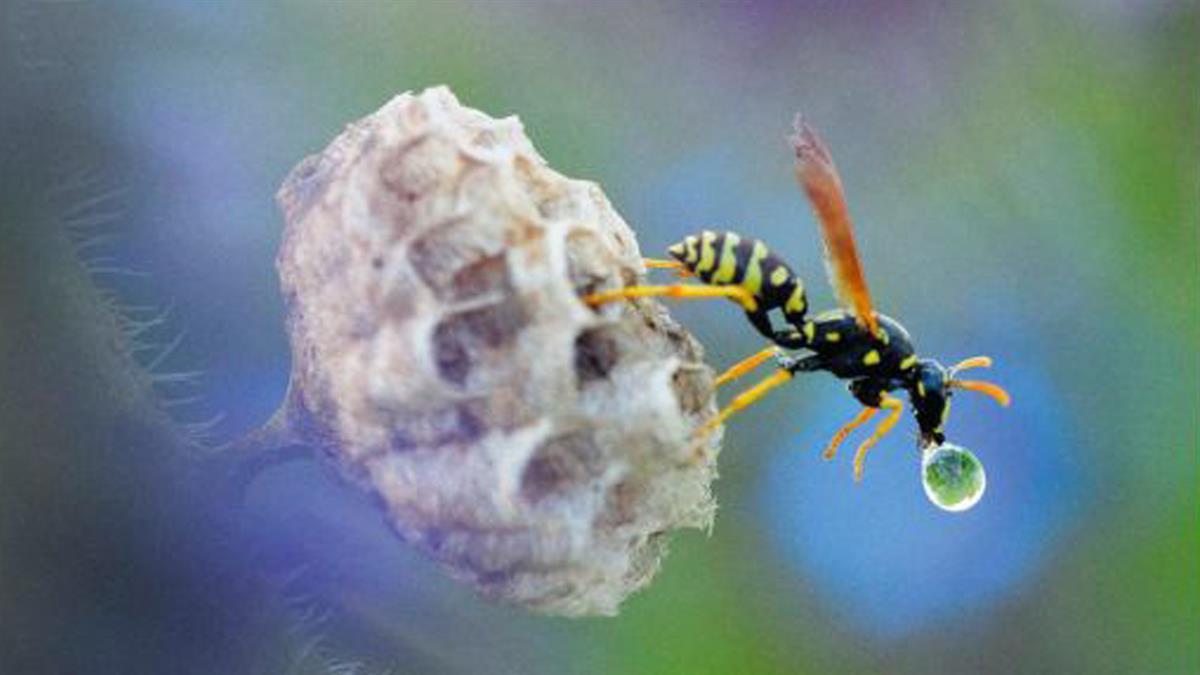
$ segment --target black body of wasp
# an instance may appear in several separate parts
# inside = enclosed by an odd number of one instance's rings
[[[889,414],[857,449],[854,462],[856,480],[861,478],[865,453],[897,423],[904,404],[890,392],[902,390],[908,394],[920,433],[921,448],[942,444],[953,389],[965,389],[987,394],[1003,405],[1008,405],[1009,395],[994,383],[956,379],[958,371],[991,365],[989,357],[971,357],[948,369],[932,359],[919,359],[906,330],[896,321],[874,311],[857,250],[840,180],[827,147],[810,127],[797,118],[795,135],[791,139],[796,155],[795,174],[817,217],[825,244],[830,282],[843,308],[809,317],[804,282],[762,242],[732,233],[707,231],[688,237],[668,249],[674,260],[646,260],[648,267],[673,268],[683,277],[696,277],[703,285],[641,285],[594,293],[584,299],[594,305],[625,299],[652,296],[691,298],[723,297],[741,304],[751,324],[773,345],[730,368],[717,379],[718,386],[737,378],[775,356],[780,370],[737,396],[700,430],[705,434],[799,372],[827,371],[844,380],[864,410],[839,430],[824,452],[827,458],[833,457],[842,440],[884,408]],[[778,309],[785,325],[777,328],[770,316]],[[805,351],[800,355],[782,355],[780,349]]]
[[[826,371],[849,382],[850,392],[867,408],[880,408],[883,393],[904,389],[909,395],[924,446],[944,442],[943,428],[949,405],[947,370],[935,361],[918,359],[906,329],[890,317],[876,314],[878,329],[873,335],[846,310],[834,309],[809,318],[804,283],[763,241],[741,237],[737,233],[707,231],[688,237],[667,249],[684,270],[706,284],[726,284],[742,286],[756,301],[755,307],[745,309],[749,320],[761,334],[783,349],[812,351],[812,356],[780,358],[780,365],[792,373],[804,371]],[[778,309],[786,326],[779,330],[771,320],[771,313]]]

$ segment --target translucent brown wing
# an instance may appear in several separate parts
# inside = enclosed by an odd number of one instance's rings
[[[840,179],[828,148],[816,133],[798,114],[795,121],[795,133],[791,138],[796,154],[795,173],[799,184],[806,194],[820,224],[825,246],[827,270],[834,292],[842,306],[852,312],[860,325],[866,328],[873,334],[877,332],[878,325],[865,278],[854,240],[852,223],[849,216]]]

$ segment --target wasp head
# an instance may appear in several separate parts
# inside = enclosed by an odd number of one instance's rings
[[[949,371],[936,360],[924,359],[918,362],[908,388],[920,434],[919,445],[923,448],[941,444],[945,439],[943,431],[949,413],[950,403]]]
[[[950,411],[950,400],[955,389],[964,389],[986,394],[1006,408],[1010,403],[1010,397],[1004,389],[990,382],[957,379],[959,371],[981,367],[990,367],[992,360],[984,355],[964,360],[947,369],[935,360],[925,359],[918,362],[908,387],[920,431],[920,447],[925,448],[941,444],[945,441],[944,428]]]

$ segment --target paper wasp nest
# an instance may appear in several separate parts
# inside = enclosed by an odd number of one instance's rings
[[[689,439],[696,426],[714,412],[712,377],[699,345],[652,300],[608,306],[597,312],[582,302],[579,294],[636,281],[644,271],[633,234],[595,184],[564,177],[546,166],[514,117],[498,120],[463,106],[443,86],[415,95],[406,92],[346,130],[326,150],[297,166],[277,195],[288,224],[277,262],[286,299],[294,363],[288,399],[274,423],[325,451],[345,473],[380,497],[398,534],[489,595],[552,614],[613,614],[623,597],[650,581],[665,551],[665,536],[673,527],[709,528],[715,507],[710,493],[717,439],[710,439],[706,459],[696,460]]]

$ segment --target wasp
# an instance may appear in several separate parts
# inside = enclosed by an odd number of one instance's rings
[[[825,250],[827,275],[841,307],[810,316],[805,287],[800,277],[761,240],[739,236],[733,232],[703,231],[669,247],[670,259],[645,259],[646,267],[673,269],[680,278],[695,278],[700,284],[636,285],[589,294],[583,299],[593,306],[625,299],[655,296],[682,298],[726,298],[741,306],[751,324],[771,345],[730,367],[716,379],[717,387],[729,383],[774,358],[777,372],[736,396],[699,430],[702,437],[801,372],[825,371],[846,382],[850,392],[863,409],[835,433],[822,455],[831,460],[847,437],[883,410],[887,414],[857,449],[853,460],[854,481],[861,481],[866,454],[899,422],[905,405],[893,392],[906,392],[919,431],[918,447],[923,450],[943,444],[951,399],[957,389],[983,393],[1003,406],[1010,405],[1010,395],[996,383],[958,378],[961,371],[993,365],[989,356],[974,356],[947,367],[933,359],[919,357],[907,330],[896,320],[875,311],[858,254],[841,180],[826,144],[798,114],[790,141],[795,154],[794,174],[819,223]]]

